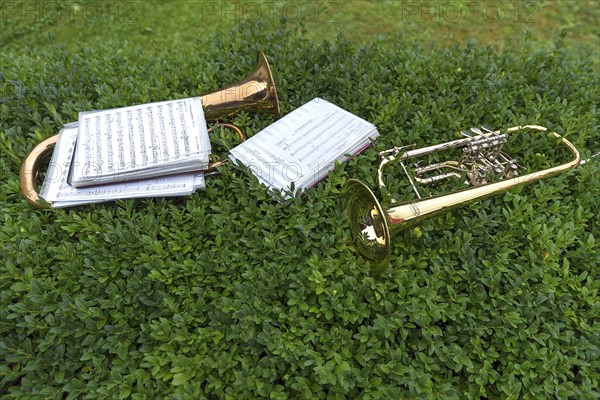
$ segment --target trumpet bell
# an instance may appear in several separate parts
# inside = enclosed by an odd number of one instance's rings
[[[358,253],[371,262],[373,272],[378,273],[383,272],[388,265],[391,252],[391,240],[389,227],[385,212],[380,203],[370,188],[360,181],[355,179],[350,179],[344,187],[341,194],[342,206],[348,213],[350,233],[354,241]]]
[[[348,215],[351,235],[355,244],[357,252],[371,263],[372,271],[376,273],[383,272],[388,266],[391,253],[391,235],[424,218],[510,189],[516,186],[536,181],[560,172],[566,171],[579,165],[581,161],[579,152],[571,142],[554,132],[550,133],[572,156],[568,162],[542,170],[520,175],[515,170],[517,163],[501,149],[508,137],[518,131],[527,130],[547,132],[547,128],[535,125],[528,125],[509,128],[503,133],[484,126],[483,131],[477,128],[471,129],[477,136],[468,134],[466,138],[414,150],[406,150],[412,146],[396,147],[380,152],[381,160],[378,172],[378,180],[384,201],[380,202],[369,188],[363,183],[354,179],[348,180],[341,192],[340,201],[341,205]],[[385,186],[383,169],[393,161],[400,164],[418,199],[411,201],[399,202],[390,198]],[[421,196],[417,186],[429,185],[463,176],[456,171],[466,174],[468,188],[444,194]],[[460,149],[463,156],[458,160],[449,160],[424,166],[407,164],[409,160],[436,153],[443,153],[453,149]],[[432,172],[437,175],[430,176],[424,174]]]

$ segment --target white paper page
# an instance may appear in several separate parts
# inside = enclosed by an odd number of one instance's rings
[[[166,166],[207,164],[210,151],[210,143],[200,97],[160,102],[106,110],[80,113],[78,139],[73,163],[72,180],[74,186],[83,186],[96,183],[127,180],[131,175],[144,176],[144,171],[155,171],[155,174],[168,174],[169,171],[160,168]]]
[[[293,181],[297,189],[302,190],[322,179],[334,166],[335,161],[345,161],[347,154],[354,154],[368,146],[371,139],[375,139],[379,135],[374,125],[327,101],[316,98],[295,110],[243,143],[231,150],[230,158],[235,161],[239,161],[250,168],[262,183],[277,189],[288,189]]]
[[[204,173],[202,172],[200,172],[194,175],[194,190],[200,189],[204,189],[205,187],[205,182]]]
[[[59,139],[56,145],[40,195],[54,207],[68,206],[127,198],[177,196],[191,194],[195,189],[204,187],[203,173],[183,174],[151,179],[122,183],[101,185],[87,188],[76,188],[70,185],[67,180],[75,143],[77,139],[77,123],[71,123],[61,130]]]

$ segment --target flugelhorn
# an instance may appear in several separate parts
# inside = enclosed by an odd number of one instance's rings
[[[269,112],[279,114],[280,109],[276,87],[268,61],[263,52],[259,51],[257,57],[258,61],[255,70],[245,79],[211,93],[200,95],[206,121],[216,121],[242,111],[253,112]],[[31,205],[38,208],[46,208],[44,204],[40,202],[36,183],[36,179],[40,174],[40,168],[44,160],[48,157],[57,141],[58,133],[39,143],[25,158],[20,171],[20,189],[22,194]],[[221,124],[234,130],[242,142],[246,138],[243,132],[236,126],[229,124]],[[222,164],[222,160],[209,165],[210,170]]]
[[[384,199],[380,202],[368,186],[359,180],[351,179],[344,186],[341,193],[341,203],[348,215],[351,234],[358,253],[371,262],[373,272],[383,272],[389,264],[392,234],[424,218],[460,205],[495,194],[519,185],[536,181],[557,173],[568,170],[589,160],[582,161],[578,150],[570,141],[554,132],[550,133],[568,150],[571,158],[568,162],[536,172],[520,175],[520,165],[502,150],[509,137],[519,131],[528,130],[547,132],[547,128],[534,125],[511,127],[503,132],[494,130],[486,126],[461,132],[466,138],[418,149],[408,150],[412,146],[396,147],[380,152],[381,161],[378,170],[378,182]],[[416,195],[415,201],[399,202],[390,197],[384,181],[384,168],[393,162],[397,162]],[[467,188],[447,194],[423,197],[418,187],[430,185],[453,179],[463,179]],[[424,165],[417,163],[410,164],[409,160],[452,149],[461,149],[461,156],[456,160],[442,161]],[[599,152],[591,157],[599,156]]]

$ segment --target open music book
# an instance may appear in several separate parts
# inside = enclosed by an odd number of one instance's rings
[[[323,99],[315,98],[282,118],[231,150],[229,156],[233,162],[239,162],[249,168],[259,181],[272,189],[287,192],[294,182],[295,192],[301,192],[312,186],[325,177],[334,167],[335,162],[343,162],[351,155],[358,154],[380,135],[374,125]]]

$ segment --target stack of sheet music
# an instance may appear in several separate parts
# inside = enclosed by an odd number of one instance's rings
[[[208,166],[211,148],[200,97],[161,102],[101,111],[80,113],[78,122],[68,124],[61,130],[40,195],[54,207],[65,207],[127,198],[175,196],[187,195],[204,186],[203,170]]]
[[[230,151],[229,158],[248,167],[260,182],[273,189],[281,191],[287,196],[291,195],[290,187],[293,182],[295,192],[301,192],[314,185],[328,174],[334,167],[335,161],[343,162],[351,155],[358,154],[380,135],[374,125],[323,99],[315,98],[274,123]]]
[[[54,207],[66,207],[129,198],[177,196],[188,195],[205,186],[203,171],[208,165],[211,148],[200,98],[190,98],[101,111],[80,113],[78,122],[68,124],[61,130],[40,195]],[[327,101],[315,98],[231,150],[230,158],[249,167],[262,183],[289,196],[292,182],[296,192],[302,192],[324,178],[334,167],[335,162],[342,162],[366,148],[380,135],[374,125]]]

